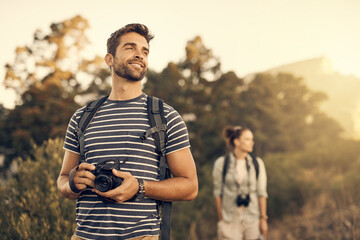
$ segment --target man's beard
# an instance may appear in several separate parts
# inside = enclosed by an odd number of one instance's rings
[[[116,64],[116,61],[113,67],[115,74],[119,76],[130,81],[135,81],[133,82],[139,81],[143,79],[146,73],[146,70],[144,69],[140,72],[133,70],[127,65],[123,63],[121,64]]]

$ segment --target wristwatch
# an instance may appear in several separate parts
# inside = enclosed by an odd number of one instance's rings
[[[137,193],[136,199],[141,199],[145,197],[145,187],[143,179],[138,179],[139,187],[139,189]]]

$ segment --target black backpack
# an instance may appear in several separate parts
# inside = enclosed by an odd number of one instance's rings
[[[230,156],[229,154],[225,156],[223,169],[222,176],[222,190],[224,185],[226,175],[228,170],[230,160]],[[259,171],[259,164],[257,160],[257,158],[254,154],[250,154],[250,155],[252,158],[253,163],[256,173],[256,179],[258,179]]]
[[[147,109],[150,127],[140,139],[144,140],[149,136],[153,134],[156,147],[156,151],[160,156],[160,161],[159,165],[160,171],[160,181],[171,177],[170,171],[167,165],[166,158],[165,148],[167,140],[166,129],[167,129],[166,120],[164,115],[163,100],[152,96],[148,96],[147,99],[148,100]],[[76,131],[78,139],[80,152],[80,161],[85,161],[84,138],[84,134],[86,129],[100,107],[106,100],[109,96],[106,96],[93,101],[88,104],[80,117]],[[162,217],[161,228],[161,240],[170,240],[171,212],[172,202],[159,201],[159,210]]]

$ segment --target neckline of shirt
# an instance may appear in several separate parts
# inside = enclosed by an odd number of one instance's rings
[[[148,96],[144,93],[142,93],[142,94],[135,98],[126,100],[113,100],[107,99],[106,101],[109,103],[121,104],[124,103],[136,102],[143,98],[147,99],[145,98]]]

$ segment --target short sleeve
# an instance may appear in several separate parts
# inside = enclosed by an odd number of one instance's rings
[[[220,157],[215,161],[212,174],[213,178],[213,193],[214,197],[217,197],[221,195],[222,181],[222,176],[224,161],[224,157]]]
[[[187,128],[185,123],[179,113],[171,107],[167,105],[164,106],[165,117],[167,121],[167,137],[166,154],[169,154],[182,149],[190,147],[189,137]]]
[[[262,196],[267,198],[268,197],[267,188],[267,176],[265,166],[263,160],[259,158],[257,158],[259,164],[259,168],[258,185],[257,189],[258,195],[258,196]]]
[[[68,124],[68,125],[65,137],[63,149],[68,150],[75,153],[80,153],[78,141],[75,129],[76,129],[77,124],[78,124],[76,120],[77,120],[77,113],[75,113],[70,120]]]

